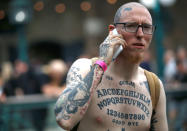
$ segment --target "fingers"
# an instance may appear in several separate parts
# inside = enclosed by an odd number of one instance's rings
[[[116,36],[117,37],[113,36],[110,40],[110,45],[111,47],[115,47],[117,45],[122,45],[123,47],[124,49],[127,44],[126,41],[122,38],[120,38]]]
[[[113,32],[113,30],[109,32],[108,39],[110,42],[110,43],[114,43],[112,42],[116,43],[116,41],[121,43],[123,45],[127,44],[126,43],[122,35],[121,34],[117,34]]]
[[[114,34],[112,33],[114,32],[110,31],[109,35],[109,39],[110,37],[111,39],[115,37],[118,37],[123,39],[123,36],[120,34]]]
[[[125,48],[127,44],[125,40],[124,40],[122,35],[120,34],[115,34],[115,36],[111,30],[109,33],[109,34],[102,44],[100,46],[100,56],[107,64],[108,66],[111,63],[113,56],[117,48],[118,46],[119,48],[119,44],[120,45],[124,46],[122,47]]]

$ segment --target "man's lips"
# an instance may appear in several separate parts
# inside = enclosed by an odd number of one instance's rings
[[[135,48],[143,49],[145,46],[143,43],[134,43],[131,45]]]

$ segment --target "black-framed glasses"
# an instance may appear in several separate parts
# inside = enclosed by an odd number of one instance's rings
[[[121,29],[123,29],[127,32],[133,33],[138,32],[136,31],[140,28],[138,27],[142,27],[142,30],[144,34],[152,35],[154,32],[156,28],[156,26],[154,25],[144,24],[140,24],[142,25],[135,23],[114,23],[115,27],[117,24],[122,24],[123,26],[123,28]]]

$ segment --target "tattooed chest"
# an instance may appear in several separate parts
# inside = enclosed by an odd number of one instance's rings
[[[138,127],[142,124],[149,126],[149,122],[152,114],[152,105],[150,96],[149,92],[143,82],[141,82],[138,87],[138,84],[131,81],[124,81],[120,80],[116,81],[115,80],[114,78],[109,76],[105,76],[105,78],[95,91],[94,95],[93,96],[93,100],[94,110],[96,107],[98,114],[99,112],[101,117],[102,116],[106,118],[113,124],[117,125],[118,126]]]
[[[132,98],[115,95],[113,97],[112,95],[108,96],[100,96],[96,93],[99,98],[98,97],[96,101],[91,104],[93,104],[92,106],[94,110],[90,111],[90,115],[98,122],[98,118],[100,118],[99,120],[104,123],[107,122],[109,128],[111,124],[112,125],[116,127],[120,127],[125,129],[126,130],[134,130],[141,127],[143,130],[147,130],[149,127],[151,115],[151,109],[147,104],[140,100],[137,100]],[[95,113],[93,115],[93,112],[97,112]],[[103,124],[101,123],[99,123],[99,124]]]
[[[124,111],[139,111],[143,113],[148,117],[150,117],[151,113],[152,105],[150,97],[142,93],[132,90],[117,88],[108,88],[106,89],[97,89],[95,93],[94,98],[96,102],[97,108],[99,108],[101,110],[106,109],[106,108],[115,106],[118,107]]]

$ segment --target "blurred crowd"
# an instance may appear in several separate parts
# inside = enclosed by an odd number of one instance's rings
[[[167,107],[168,111],[167,112],[168,116],[168,120],[170,131],[187,131],[187,102],[186,95],[181,95],[184,94],[187,89],[187,52],[185,48],[184,47],[180,47],[175,50],[169,49],[165,50],[164,54],[163,63],[164,61],[163,79],[162,79],[167,95],[167,91],[173,91],[172,97],[167,97]],[[155,64],[152,58],[153,57],[150,51],[147,51],[145,54],[144,60],[141,64],[141,68],[142,67],[150,71],[156,72],[155,71]],[[176,91],[180,91],[181,92],[176,98]]]
[[[45,95],[49,97],[58,97],[66,87],[65,81],[68,70],[71,64],[65,62],[61,59],[52,59],[48,64],[44,65],[37,64],[37,63],[33,64],[29,64],[20,60],[16,60],[13,64],[9,62],[6,62],[1,65],[0,72],[0,102],[6,102],[7,97],[12,96],[20,96],[36,94],[41,94]],[[182,89],[186,88],[187,78],[187,52],[185,48],[180,47],[175,51],[171,49],[165,50],[163,61],[164,61],[164,72],[162,81],[163,81],[165,89]],[[187,99],[182,97],[177,99],[168,99],[168,120],[171,131],[178,131],[187,130],[187,119],[185,114],[187,113]],[[33,123],[36,128],[41,131],[43,130],[44,126],[43,127],[45,121],[43,120],[46,116],[46,109],[42,109],[31,112],[33,119]],[[156,68],[155,65],[156,65],[151,51],[147,51],[145,54],[144,60],[141,64],[141,67],[154,72]],[[87,55],[83,55],[79,57],[90,57]],[[41,120],[40,124],[37,123]],[[37,122],[35,121],[37,118]],[[36,114],[39,113],[40,115]]]
[[[165,88],[168,89],[181,90],[180,97],[172,97],[169,99],[168,97],[168,120],[171,130],[178,131],[186,131],[187,129],[187,114],[186,116],[187,110],[187,102],[186,95],[182,95],[182,92],[186,90],[187,90],[187,54],[186,49],[182,47],[179,47],[175,52],[172,50],[167,50],[165,53],[164,59],[165,63],[164,74]]]
[[[7,98],[10,96],[14,96],[18,97],[27,95],[40,94],[46,95],[48,97],[58,97],[65,87],[65,81],[68,68],[68,66],[63,60],[57,59],[55,59],[50,61],[47,65],[42,66],[38,64],[34,64],[30,65],[28,63],[18,60],[17,59],[13,65],[9,62],[4,63],[1,68],[0,85],[0,99],[1,103],[6,103]],[[44,130],[45,126],[45,120],[47,115],[47,111],[46,107],[41,109],[31,110],[20,114],[24,116],[26,115],[30,117],[33,125],[36,130],[40,131]],[[0,127],[2,123],[0,122]]]
[[[30,65],[25,62],[18,60],[17,59],[13,65],[11,63],[7,62],[2,65],[1,70],[0,86],[1,90],[1,102],[2,102],[6,101],[6,97],[11,96],[19,96],[33,94],[42,94],[53,97],[58,97],[65,87],[65,81],[68,68],[68,67],[64,61],[59,59],[55,59],[51,61],[46,65],[41,66],[35,65]]]

